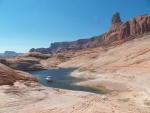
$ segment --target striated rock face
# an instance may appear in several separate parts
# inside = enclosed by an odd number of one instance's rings
[[[116,44],[121,43],[128,40],[135,38],[136,36],[144,34],[150,32],[150,15],[147,14],[139,16],[130,20],[125,22],[121,22],[121,19],[119,13],[115,13],[112,17],[111,24],[112,24],[110,29],[105,33],[101,35],[93,37],[89,39],[81,39],[76,41],[68,42],[58,42],[52,43],[50,47],[49,48],[45,48],[31,49],[30,52],[39,52],[47,54],[48,53],[52,53],[64,51],[69,50],[79,50],[87,48],[95,47],[100,46],[106,46],[112,44],[113,46],[114,42]]]
[[[116,19],[120,17],[116,16],[117,15],[119,14],[117,12],[112,18],[112,25],[110,29],[111,30],[109,30],[104,34],[103,39],[102,37],[98,43],[98,46],[103,46],[111,44],[112,42],[115,43],[115,41],[121,42],[121,41],[123,42],[127,40],[129,40],[139,35],[140,35],[150,32],[150,15],[146,14],[148,15],[142,15],[125,22],[121,22],[120,19]]]
[[[135,18],[133,18],[130,20],[124,23],[120,26],[119,37],[119,39],[122,39],[127,37],[131,37],[139,35],[144,34],[150,31],[150,15],[141,15],[143,16],[139,16]]]
[[[40,52],[45,54],[49,54],[63,51],[70,50],[78,50],[86,48],[95,47],[99,39],[102,38],[103,34],[102,35],[91,37],[93,38],[87,39],[80,39],[76,41],[68,42],[59,42],[51,43],[51,46],[48,48],[41,48],[33,49],[35,48],[30,49],[29,53],[30,52]]]
[[[80,50],[85,48],[89,48],[95,46],[96,42],[97,44],[98,39],[102,37],[102,35],[98,36],[96,36],[89,39],[80,39],[76,41],[68,42],[56,42],[51,44],[52,53],[53,52],[58,52],[66,50]]]
[[[39,52],[45,54],[51,54],[51,48],[38,48],[36,49],[32,48],[32,50],[31,48],[29,52]]]

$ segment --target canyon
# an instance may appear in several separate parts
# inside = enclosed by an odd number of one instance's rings
[[[82,39],[77,41],[69,42],[58,42],[51,44],[51,47],[45,48],[31,49],[29,53],[27,53],[11,58],[1,58],[0,61],[1,74],[0,79],[0,101],[0,112],[5,113],[29,113],[27,112],[36,113],[57,113],[55,112],[64,113],[68,112],[77,113],[150,113],[150,81],[149,83],[150,77],[150,42],[150,15],[146,14],[133,18],[126,22],[122,22],[119,13],[115,13],[112,18],[111,23],[111,28],[105,33],[101,35],[87,39]],[[109,92],[106,94],[96,94],[87,92],[79,91],[74,91],[62,89],[45,87],[37,83],[37,79],[26,73],[19,70],[33,70],[46,69],[59,68],[64,69],[62,68],[75,67],[77,68],[70,76],[88,79],[85,81],[76,83],[75,85],[84,86],[89,86],[93,87],[102,88]]]

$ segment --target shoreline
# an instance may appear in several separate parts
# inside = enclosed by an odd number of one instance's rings
[[[102,87],[107,90],[110,91],[106,96],[111,99],[115,99],[117,101],[121,102],[122,104],[126,104],[134,106],[140,110],[144,111],[141,113],[149,113],[150,111],[150,92],[148,84],[147,85],[148,81],[144,83],[143,81],[141,86],[138,81],[142,79],[141,78],[145,81],[147,79],[139,75],[137,76],[133,76],[132,73],[120,73],[119,75],[119,72],[120,71],[112,73],[110,70],[111,73],[102,73],[96,72],[82,71],[76,70],[70,75],[73,76],[77,77],[86,78],[87,76],[87,81],[80,82],[75,85],[80,85],[85,86],[89,85],[92,87]],[[93,78],[91,81],[90,78]],[[87,75],[88,73],[88,77]]]
[[[47,82],[45,81],[43,81],[43,77],[46,77],[44,76],[42,77],[43,74],[41,75],[36,76],[36,72],[35,70],[34,75],[33,73],[30,74],[33,74],[32,76],[37,77],[35,78],[39,78],[39,82],[38,83],[44,86],[48,87],[57,88],[69,90],[78,91],[82,91],[94,93],[99,94],[104,94],[108,93],[108,89],[107,91],[106,89],[102,87],[98,87],[86,85],[87,86],[82,85],[78,85],[78,83],[88,81],[86,80],[90,80],[86,78],[83,78],[71,76],[72,72],[73,72],[79,68],[75,68],[69,67],[71,68],[56,69],[50,69],[42,73],[49,73],[49,71],[51,72],[54,78],[53,78],[54,80],[52,84],[54,85],[47,84]],[[57,73],[60,72],[60,74],[63,70],[63,74],[65,70],[65,72],[69,69],[69,74],[66,73],[65,75],[57,75]],[[57,81],[61,80],[63,82],[65,82],[65,84],[57,82]],[[65,85],[65,87],[61,87],[61,85]],[[55,72],[55,71],[59,71],[56,73]],[[70,69],[72,70],[70,73]],[[29,70],[29,75],[30,73],[30,72]],[[71,81],[73,82],[68,82]],[[39,71],[41,71],[40,69]],[[56,83],[55,81],[56,79]],[[58,77],[55,77],[56,76]],[[65,77],[62,77],[63,76]]]
[[[35,113],[42,112],[46,113],[67,112],[82,113],[89,112],[89,111],[93,113],[99,112],[99,111],[108,113],[108,112],[135,113],[148,113],[150,110],[149,108],[150,104],[149,91],[148,87],[145,87],[146,84],[141,87],[134,85],[139,82],[137,77],[140,77],[138,76],[133,77],[128,72],[124,73],[125,75],[124,76],[122,72],[119,76],[119,72],[109,73],[92,72],[88,71],[82,71],[76,70],[73,72],[68,76],[81,77],[88,79],[85,81],[76,83],[76,85],[87,86],[87,85],[97,87],[103,87],[111,91],[110,93],[106,94],[99,94],[81,91],[66,90],[64,89],[46,87],[38,83],[25,81],[21,81],[15,82],[14,86],[12,86],[4,85],[0,86],[0,100],[1,98],[0,106],[1,112],[6,113],[26,113],[30,112]],[[125,81],[129,82],[125,84]],[[144,90],[143,87],[147,89]],[[118,75],[115,74],[118,73]]]
[[[95,113],[100,111],[103,112],[109,112],[134,113],[141,113],[133,106],[129,106],[125,104],[122,105],[118,102],[106,96],[98,94],[80,91],[63,90],[63,89],[45,87],[33,82],[29,83],[28,82],[28,86],[26,85],[22,82],[16,82],[14,86],[9,86],[5,85],[0,87],[0,100],[1,98],[0,105],[0,111],[4,113],[30,113],[28,112],[35,113],[41,113],[39,112],[48,113],[57,113],[55,112],[61,113],[65,112],[72,113],[70,112],[77,113],[85,113],[90,112]],[[6,95],[4,96],[1,95]]]

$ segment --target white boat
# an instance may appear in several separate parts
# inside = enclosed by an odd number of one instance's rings
[[[47,76],[46,80],[50,82],[52,81],[52,76]]]

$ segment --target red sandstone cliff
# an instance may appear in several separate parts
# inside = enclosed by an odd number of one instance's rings
[[[80,49],[95,47],[100,46],[104,46],[109,45],[114,43],[118,44],[118,42],[123,42],[127,40],[129,40],[139,35],[141,35],[150,32],[150,15],[148,14],[142,15],[131,19],[131,20],[124,22],[122,22],[120,17],[119,13],[115,13],[112,18],[111,22],[112,24],[110,29],[105,33],[101,35],[93,37],[89,39],[81,39],[76,41],[68,42],[58,42],[52,43],[50,47],[48,48],[42,48],[34,49],[34,48],[29,51],[32,52],[39,52],[47,54],[48,53],[52,53],[64,51],[69,50],[82,50]]]
[[[121,20],[119,14],[120,13],[117,13],[113,15],[112,21],[112,25],[110,29],[104,34],[103,38],[101,38],[97,44],[99,45],[97,46],[106,45],[107,45],[115,41],[124,40],[128,40],[133,38],[139,35],[140,35],[150,32],[150,15],[147,14],[143,15],[133,18],[130,20],[125,22],[121,22]]]

